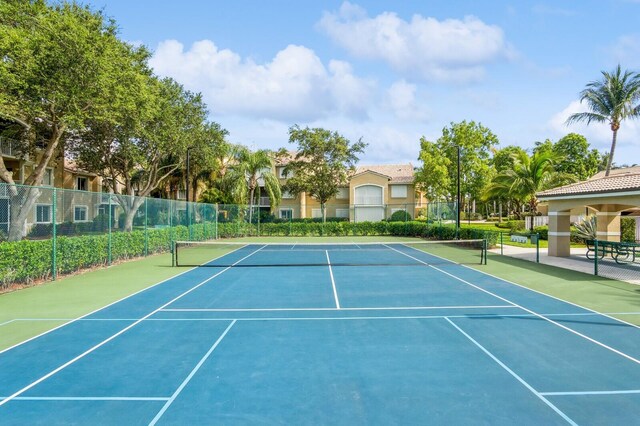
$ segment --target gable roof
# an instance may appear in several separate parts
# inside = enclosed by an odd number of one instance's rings
[[[640,173],[640,166],[634,166],[630,167],[623,168],[610,170],[610,176],[615,176],[629,174],[633,174]],[[605,176],[605,171],[601,171],[589,178],[590,180],[604,178]]]
[[[391,183],[404,183],[408,184],[414,182],[414,172],[412,164],[408,163],[408,164],[377,165],[368,165],[358,166],[354,175],[357,175],[369,171],[389,177]]]
[[[621,192],[640,192],[640,172],[636,173],[613,174],[607,177],[597,178],[592,178],[588,180],[575,183],[544,191],[537,193],[537,197],[542,199],[567,196],[612,193]]]

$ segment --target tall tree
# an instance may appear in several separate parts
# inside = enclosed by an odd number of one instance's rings
[[[355,169],[359,154],[363,153],[367,144],[360,139],[355,144],[337,132],[319,128],[301,128],[296,124],[289,129],[289,142],[297,145],[295,157],[285,166],[284,172],[288,178],[284,188],[291,193],[297,195],[305,193],[317,200],[321,206],[323,221],[326,221],[326,202],[337,195],[340,187],[348,183],[349,176]]]
[[[275,154],[267,150],[258,150],[254,152],[245,147],[241,147],[238,151],[235,160],[228,178],[232,184],[232,189],[236,200],[242,204],[248,201],[249,209],[249,222],[251,223],[253,219],[253,209],[256,201],[256,197],[260,197],[260,184],[264,185],[265,190],[269,196],[272,205],[277,206],[281,200],[281,193],[280,184],[278,179],[274,172],[274,164]]]
[[[554,144],[552,150],[558,159],[555,169],[556,171],[574,175],[579,180],[585,180],[597,173],[601,162],[601,154],[595,149],[589,149],[589,144],[586,138],[582,135],[574,133],[569,133]]]
[[[555,154],[547,150],[541,150],[530,156],[525,151],[513,153],[513,168],[507,169],[495,176],[485,190],[483,195],[484,199],[505,198],[527,203],[531,214],[536,215],[538,201],[535,193],[575,181],[575,177],[570,174],[558,172],[554,168],[556,160]]]
[[[146,85],[134,94],[139,97],[140,109],[131,112],[128,117],[121,116],[118,121],[93,121],[90,126],[78,139],[79,143],[74,146],[80,165],[99,174],[114,193],[125,214],[125,230],[131,230],[134,216],[144,201],[143,197],[147,196],[167,177],[184,165],[187,148],[204,140],[201,136],[207,113],[205,106],[200,95],[185,90],[181,85],[170,79],[159,80],[154,77],[148,77]],[[127,110],[123,109],[119,112],[123,113]]]
[[[463,196],[467,195],[474,200],[478,200],[491,175],[491,167],[489,163],[491,148],[498,144],[498,139],[490,130],[479,123],[463,121],[459,123],[453,123],[443,129],[441,137],[434,143],[421,138],[421,150],[419,155],[422,165],[417,171],[416,180],[418,187],[429,188],[429,193],[442,195],[450,201],[456,200],[457,192],[457,167],[458,147],[460,148],[461,164],[461,192]]]
[[[101,13],[75,3],[58,3],[50,5],[43,1],[6,0],[0,3],[0,105],[0,117],[9,123],[8,130],[14,139],[14,148],[23,159],[28,158],[34,164],[27,169],[20,189],[0,156],[0,181],[7,183],[11,198],[11,223],[8,236],[11,241],[24,237],[26,218],[41,193],[35,186],[42,184],[46,169],[57,156],[62,159],[63,143],[67,133],[83,127],[86,120],[93,118],[110,119],[112,99],[128,89],[121,83],[122,71],[130,68],[131,57],[126,50],[136,50],[116,39],[116,24]]]
[[[620,65],[612,72],[602,71],[602,79],[590,82],[580,94],[580,101],[586,103],[590,111],[572,114],[567,120],[567,124],[581,122],[588,124],[592,122],[609,123],[612,134],[612,141],[605,176],[609,175],[614,156],[617,139],[617,134],[622,122],[627,119],[632,119],[640,117],[640,74],[627,70],[623,72]]]

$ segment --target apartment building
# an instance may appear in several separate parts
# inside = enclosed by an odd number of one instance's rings
[[[326,204],[326,216],[345,218],[355,222],[368,221],[378,221],[387,219],[395,212],[401,210],[408,212],[413,219],[420,209],[427,204],[423,195],[416,191],[414,181],[414,169],[411,163],[392,165],[369,165],[359,166],[350,177],[348,185],[340,188],[338,194]],[[319,218],[323,216],[320,204],[312,197],[304,193],[295,196],[283,191],[281,205],[272,208],[276,217],[285,219],[292,218]],[[287,176],[283,173],[288,161],[284,158],[276,166],[276,172],[282,186],[286,183]]]

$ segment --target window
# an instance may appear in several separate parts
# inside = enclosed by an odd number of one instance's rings
[[[349,218],[349,209],[343,209],[337,208],[336,211],[335,217],[342,218]]]
[[[322,209],[312,209],[312,218],[322,218]]]
[[[373,185],[363,185],[355,189],[355,204],[360,205],[383,205],[383,190],[381,187]]]
[[[293,194],[288,191],[284,190],[282,192],[282,198],[285,199],[293,199],[296,197]]]
[[[391,185],[391,198],[406,198],[407,196],[407,186],[405,185]]]
[[[76,188],[77,190],[86,191],[88,190],[88,178],[86,177],[77,177],[76,180]]]
[[[74,209],[74,222],[87,222],[88,220],[88,207],[86,206],[75,206]]]
[[[53,170],[54,169],[47,168],[44,173],[43,178],[42,184],[45,186],[53,186],[54,181]]]
[[[343,187],[342,188],[338,188],[338,192],[336,196],[336,199],[348,199],[349,197],[349,188]]]
[[[51,212],[52,206],[50,205],[46,205],[38,204],[40,205],[36,205],[36,223],[51,223]]]
[[[293,209],[285,209],[283,208],[279,210],[279,218],[282,219],[292,219],[293,217]]]
[[[293,176],[293,173],[290,171],[289,170],[286,174],[285,171],[285,167],[278,167],[278,171],[277,173],[278,177],[284,179],[289,178]]]

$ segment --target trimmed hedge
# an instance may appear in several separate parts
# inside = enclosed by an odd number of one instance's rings
[[[385,235],[403,236],[439,240],[451,240],[457,237],[455,227],[434,225],[419,221],[397,222],[329,222],[325,223],[309,222],[252,224],[241,222],[218,223],[218,237],[225,238],[259,235],[268,236],[352,236]],[[16,242],[0,242],[0,286],[12,283],[26,283],[50,278],[52,266],[52,239],[45,240],[24,240]],[[58,236],[56,242],[57,272],[61,274],[71,273],[83,269],[106,265],[108,261],[108,234],[75,236]],[[214,238],[214,224],[192,224],[190,236],[187,226],[179,226],[168,228],[149,228],[146,234],[149,254],[170,251],[172,240],[204,240]],[[111,235],[112,261],[123,260],[145,255],[145,233],[142,229],[129,232],[113,232]],[[466,239],[487,238],[490,246],[497,242],[499,233],[462,227],[459,238]]]
[[[635,242],[636,238],[636,218],[622,217],[621,220],[621,241],[626,242]]]

